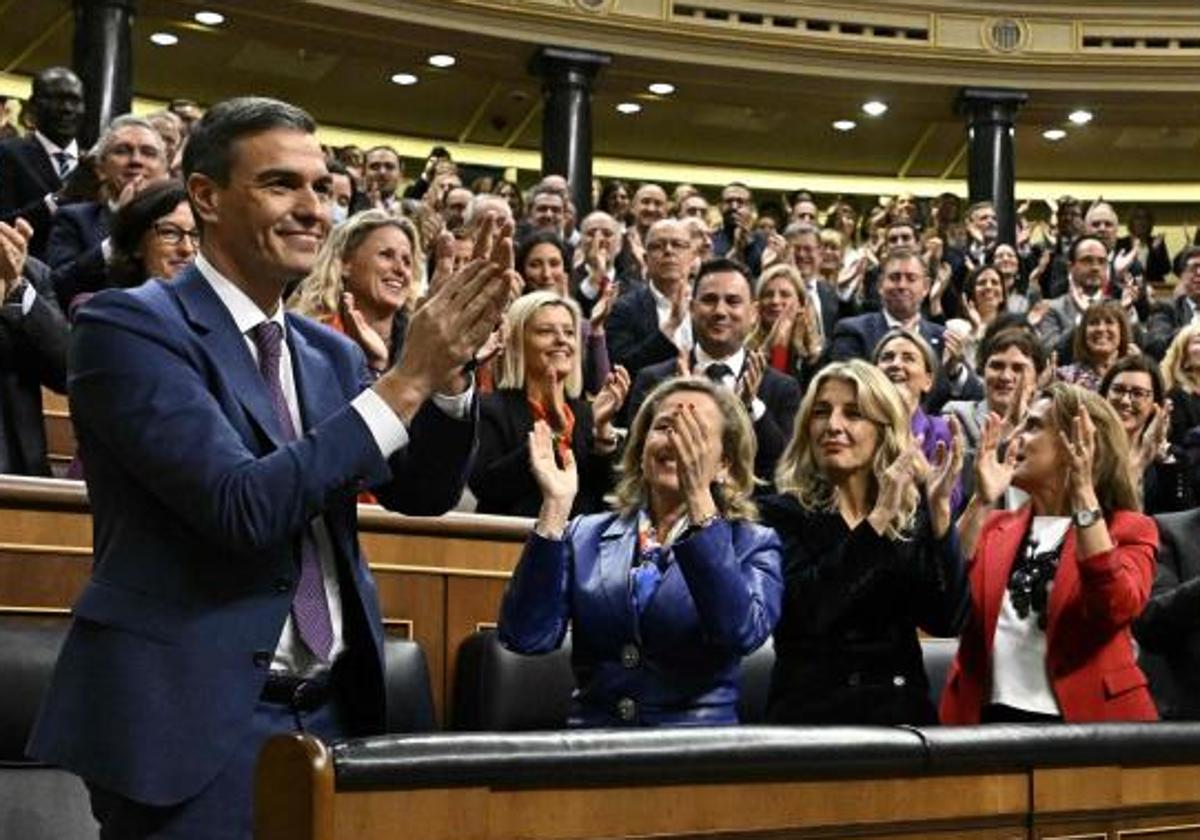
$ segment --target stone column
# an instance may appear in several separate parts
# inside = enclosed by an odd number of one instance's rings
[[[1027,100],[1027,92],[1007,89],[965,88],[959,94],[958,111],[967,117],[968,147],[969,193],[970,202],[991,201],[995,206],[998,225],[998,241],[1015,244],[1016,222],[1014,195],[1015,172],[1013,146],[1013,133],[1016,113]]]
[[[82,80],[86,105],[86,111],[79,138],[81,148],[88,148],[113,118],[131,110],[132,94],[131,28],[137,0],[73,0],[75,21],[72,60],[73,68]]]
[[[543,78],[544,105],[542,139],[542,175],[559,174],[567,178],[579,220],[591,210],[592,151],[591,88],[597,72],[611,62],[611,56],[597,52],[547,46],[539,48],[530,65],[530,72]]]

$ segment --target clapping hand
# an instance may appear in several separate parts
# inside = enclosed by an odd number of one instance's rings
[[[590,327],[593,336],[603,335],[606,323],[612,311],[612,306],[619,293],[620,283],[606,279],[601,282],[598,296],[589,318]]]
[[[363,351],[369,367],[376,371],[384,371],[388,365],[389,350],[386,341],[368,322],[356,305],[354,294],[345,291],[341,297],[339,310],[343,327],[347,336],[356,342]]]
[[[1003,437],[1005,422],[998,414],[991,412],[986,418],[977,449],[975,465],[975,496],[986,505],[993,506],[1010,486],[1020,448],[1020,438],[1010,436],[1003,460],[999,455],[999,450]]]
[[[952,513],[951,499],[962,469],[964,458],[964,443],[963,434],[957,418],[951,416],[948,421],[951,434],[951,442],[949,446],[943,441],[939,441],[936,447],[934,460],[925,475],[927,503],[930,513],[933,532],[936,538],[940,538],[950,529]]]
[[[536,530],[544,536],[558,538],[564,530],[578,489],[578,475],[571,449],[563,450],[563,463],[559,466],[552,433],[547,422],[538,420],[529,434],[530,464],[531,471],[542,495],[542,505],[539,513]]]
[[[913,487],[922,482],[929,467],[920,451],[919,445],[915,443],[899,454],[895,460],[891,463],[880,478],[875,504],[867,519],[876,533],[882,536],[887,534],[896,516],[903,506],[906,494]]]
[[[695,523],[716,512],[716,506],[711,494],[711,485],[715,480],[721,464],[721,437],[708,427],[694,406],[690,404],[679,404],[670,418],[670,428],[668,433],[676,454],[677,473],[680,489],[687,502],[689,514]]]
[[[1136,445],[1131,448],[1131,465],[1135,478],[1140,479],[1143,471],[1151,464],[1166,459],[1170,453],[1169,442],[1170,420],[1172,408],[1171,400],[1166,400],[1163,406],[1153,406],[1151,417]]]
[[[766,366],[766,358],[764,353],[760,350],[747,351],[744,369],[740,377],[739,386],[740,397],[749,412],[757,396],[763,380]]]
[[[1081,406],[1072,421],[1072,427],[1070,436],[1065,430],[1059,430],[1059,437],[1066,454],[1069,471],[1068,483],[1074,510],[1094,509],[1099,507],[1093,482],[1093,472],[1096,448],[1096,433],[1094,424],[1086,410]]]
[[[595,436],[599,439],[611,438],[611,422],[626,400],[630,386],[630,376],[625,368],[618,365],[609,374],[602,388],[592,403],[593,418],[595,429]]]
[[[18,218],[12,226],[0,221],[0,301],[6,300],[21,282],[28,249],[28,243],[33,234],[33,227],[22,218]]]

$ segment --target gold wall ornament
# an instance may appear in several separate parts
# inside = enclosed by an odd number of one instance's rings
[[[992,51],[1004,53],[1015,53],[1023,51],[1029,46],[1030,34],[1029,26],[1024,20],[1006,17],[988,19],[984,21],[982,35],[984,44]]]
[[[615,0],[574,0],[575,5],[580,9],[587,12],[598,13],[607,13],[615,3]]]

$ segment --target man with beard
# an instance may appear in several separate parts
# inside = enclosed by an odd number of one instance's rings
[[[1057,349],[1065,338],[1075,329],[1088,307],[1105,299],[1105,288],[1108,284],[1110,267],[1108,250],[1104,241],[1096,236],[1088,234],[1080,237],[1074,241],[1067,252],[1069,281],[1067,292],[1049,301],[1042,316],[1031,313],[1030,321],[1035,327],[1043,346],[1048,353]]]

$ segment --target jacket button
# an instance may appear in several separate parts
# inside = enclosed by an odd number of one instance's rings
[[[281,594],[290,592],[292,587],[292,579],[285,577],[279,577],[274,582],[274,591]]]
[[[254,665],[259,668],[266,668],[271,664],[273,657],[272,651],[264,650],[255,650],[252,657]]]
[[[637,716],[637,703],[631,698],[626,697],[621,699],[617,704],[617,713],[619,718],[625,722],[631,722],[635,720]]]
[[[905,686],[907,681],[903,675],[895,675],[892,681],[894,686],[899,688]]]
[[[625,644],[621,650],[621,663],[623,668],[630,669],[637,668],[640,664],[640,652],[636,645],[632,644]]]

